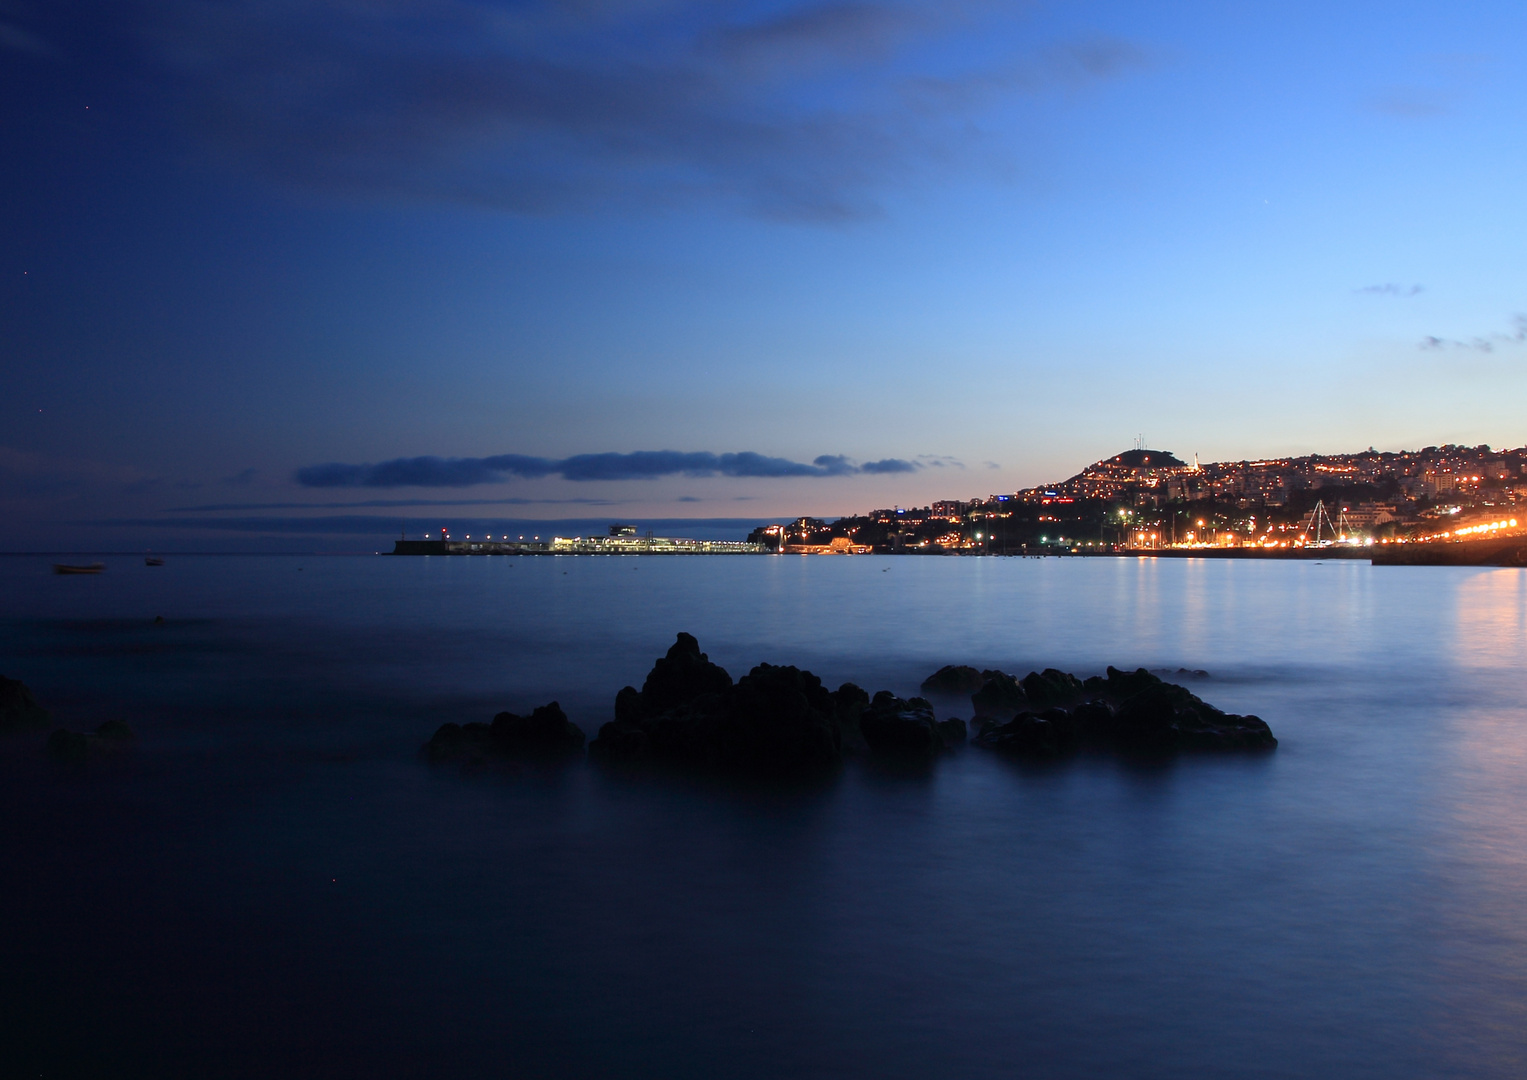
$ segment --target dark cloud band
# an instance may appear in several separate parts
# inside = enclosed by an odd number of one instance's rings
[[[571,481],[626,481],[678,475],[694,477],[722,476],[744,478],[838,477],[848,475],[910,473],[922,467],[913,461],[891,458],[857,464],[842,455],[820,455],[808,464],[752,452],[726,453],[663,451],[577,455],[560,460],[511,454],[477,458],[447,458],[428,456],[395,459],[373,464],[326,463],[298,469],[294,477],[301,486],[316,488],[368,487],[461,487],[500,482],[512,477],[535,479],[556,475]]]

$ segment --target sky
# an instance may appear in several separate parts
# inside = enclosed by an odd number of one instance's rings
[[[1516,3],[699,2],[695,0],[46,0],[0,0],[0,550],[358,550],[407,530],[592,529],[616,520],[739,539],[750,523],[986,496],[1061,478],[1135,443],[1212,460],[1451,443],[1522,446],[1527,362],[1527,6]]]

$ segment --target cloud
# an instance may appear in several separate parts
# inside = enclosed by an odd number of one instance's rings
[[[362,515],[330,515],[326,516],[263,516],[87,519],[69,522],[70,526],[142,530],[202,531],[262,535],[339,535],[396,538],[400,529],[416,538],[423,534],[436,534],[444,526],[454,536],[484,532],[499,535],[573,535],[603,534],[610,519],[594,520],[531,521],[475,518],[408,518]],[[738,540],[759,522],[753,519],[725,518],[674,519],[644,520],[644,525],[661,534],[673,535],[691,531],[738,533]]]
[[[871,474],[890,474],[915,472],[921,466],[902,459],[888,458],[877,461],[867,462],[860,466],[860,472]]]
[[[164,513],[192,513],[259,510],[295,510],[432,507],[562,505],[610,506],[623,505],[623,501],[600,498],[537,498],[510,497],[493,499],[379,499],[337,502],[291,502],[229,503],[167,507]]]
[[[519,455],[502,455],[480,458],[443,458],[431,456],[395,459],[374,464],[325,463],[298,469],[294,478],[302,486],[316,488],[357,487],[461,487],[501,482],[508,477],[538,478],[556,475],[574,482],[639,480],[678,475],[694,477],[720,476],[750,478],[833,477],[861,474],[911,472],[921,467],[916,463],[891,458],[859,464],[842,455],[820,455],[809,464],[750,452],[731,453],[687,452],[665,450],[577,455],[559,460]]]
[[[313,0],[242,4],[157,0],[142,19],[121,19],[103,4],[101,22],[136,40],[107,42],[114,54],[131,49],[203,142],[227,161],[282,182],[335,192],[466,202],[534,215],[582,207],[689,206],[699,197],[763,218],[832,223],[877,216],[885,189],[989,161],[981,128],[1001,99],[1059,86],[1117,78],[1142,64],[1140,49],[1116,38],[1020,47],[1007,31],[1024,13],[985,2],[803,2],[766,17],[738,16],[739,7],[694,0],[570,4],[553,0],[492,4],[466,0]],[[952,92],[928,95],[917,110],[906,109],[906,88],[920,80]]]
[[[224,478],[221,482],[226,486],[242,487],[251,485],[257,474],[257,470],[253,468],[247,468]]]
[[[883,3],[838,2],[804,7],[755,22],[717,27],[707,32],[702,42],[728,58],[750,61],[821,59],[834,56],[862,59],[883,57],[906,34],[929,25],[929,20],[910,7]]]
[[[1421,284],[1414,284],[1408,287],[1392,283],[1388,283],[1380,285],[1371,285],[1355,290],[1362,294],[1399,297],[1406,298],[1416,296],[1425,290]]]
[[[1477,336],[1466,339],[1453,339],[1427,335],[1418,345],[1419,349],[1436,351],[1453,350],[1467,350],[1488,353],[1493,352],[1498,346],[1509,346],[1527,343],[1527,316],[1517,314],[1512,323],[1514,328],[1511,332]]]
[[[958,459],[948,455],[939,455],[923,454],[917,456],[917,461],[922,465],[937,468],[954,468],[963,470],[967,468],[964,463]]]

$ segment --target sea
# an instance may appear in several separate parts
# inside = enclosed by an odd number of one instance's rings
[[[1527,570],[1322,562],[1099,558],[691,556],[440,558],[170,555],[162,568],[111,555],[99,576],[53,576],[46,556],[0,556],[0,673],[23,680],[63,727],[81,731],[120,718],[138,733],[131,750],[72,766],[47,759],[37,733],[0,738],[0,1074],[18,1077],[1423,1078],[1527,1076]],[[591,737],[682,630],[736,678],[764,660],[908,696],[942,664],[1097,674],[1108,666],[1208,672],[1183,684],[1226,711],[1261,715],[1281,741],[1276,751],[1143,762],[1100,756],[1026,764],[967,747],[920,771],[856,764],[817,784],[772,786],[570,767],[472,772],[427,766],[417,753],[436,727],[557,701]],[[971,716],[969,702],[943,700],[939,716]]]

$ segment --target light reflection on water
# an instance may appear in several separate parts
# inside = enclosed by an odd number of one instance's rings
[[[1527,572],[1308,562],[860,558],[456,560],[181,558],[154,572],[114,562],[100,578],[51,579],[42,560],[0,559],[0,671],[25,678],[75,728],[122,714],[143,734],[131,763],[73,778],[42,769],[12,743],[5,756],[0,861],[25,888],[0,893],[8,1015],[25,1020],[27,1062],[133,1074],[808,1076],[1521,1076],[1527,1066],[1527,789]],[[1283,742],[1273,756],[1134,765],[1103,759],[1021,766],[967,751],[921,777],[853,769],[824,790],[762,791],[611,778],[581,767],[559,776],[461,778],[422,769],[411,754],[434,725],[559,698],[591,733],[681,628],[737,676],[761,659],[906,693],[941,663],[1098,672],[1106,665],[1209,669],[1196,691],[1222,707],[1263,715]],[[99,1018],[83,1040],[65,1019],[84,1011]]]

